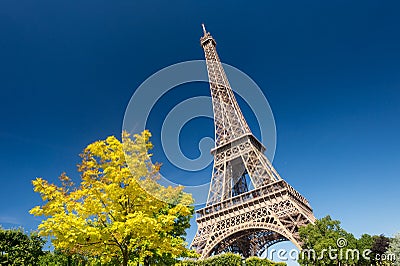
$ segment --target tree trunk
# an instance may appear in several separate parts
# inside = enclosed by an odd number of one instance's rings
[[[144,260],[144,266],[150,266],[149,257],[150,256],[146,256]]]
[[[123,261],[122,266],[127,266],[128,264],[129,257],[128,256],[128,252],[127,250],[123,250],[122,253],[123,257]]]

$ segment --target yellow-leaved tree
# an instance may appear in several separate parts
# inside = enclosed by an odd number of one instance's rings
[[[61,186],[51,184],[42,178],[38,178],[33,181],[34,191],[39,192],[44,203],[31,209],[30,213],[36,216],[45,216],[38,228],[40,236],[51,237],[54,248],[70,253],[75,253],[100,260],[104,263],[111,262],[126,265],[172,264],[176,257],[195,255],[186,248],[185,235],[185,229],[190,226],[189,221],[193,213],[192,200],[191,195],[184,193],[182,187],[163,187],[156,182],[160,166],[151,163],[149,151],[153,147],[149,141],[151,134],[147,131],[132,137],[124,131],[123,136],[123,143],[113,136],[101,141],[97,141],[87,146],[82,155],[82,161],[78,169],[81,174],[81,182],[79,186],[75,185],[65,173],[60,176]],[[160,198],[166,199],[161,202]]]

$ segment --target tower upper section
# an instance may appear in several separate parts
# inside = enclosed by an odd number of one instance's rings
[[[216,42],[209,32],[206,31],[204,24],[202,24],[204,35],[200,38],[200,42],[205,54],[213,106],[215,129],[215,146],[218,148],[233,141],[245,135],[251,135],[251,132],[236,100],[233,92],[219,58],[216,49]]]

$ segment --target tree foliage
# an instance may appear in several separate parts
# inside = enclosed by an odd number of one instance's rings
[[[331,219],[329,215],[313,223],[299,229],[300,236],[303,243],[302,247],[303,249],[300,255],[299,262],[302,265],[339,265],[358,265],[362,266],[379,265],[391,265],[393,259],[390,255],[394,253],[389,247],[389,242],[395,246],[400,244],[400,235],[398,235],[398,243],[394,240],[390,242],[391,240],[383,235],[377,236],[372,236],[364,233],[358,240],[351,234],[342,229],[339,221]],[[328,252],[334,249],[334,252]]]
[[[185,229],[189,227],[189,221],[193,212],[191,196],[183,192],[183,187],[162,187],[156,182],[160,166],[151,163],[149,151],[153,147],[149,141],[151,134],[147,131],[130,137],[125,131],[123,137],[123,145],[117,138],[110,136],[105,140],[97,141],[87,146],[81,155],[82,161],[77,170],[81,173],[81,183],[77,187],[65,173],[60,176],[62,186],[51,184],[42,178],[38,178],[33,181],[34,191],[40,193],[41,197],[44,202],[42,206],[36,206],[30,211],[33,215],[46,217],[38,227],[40,236],[52,237],[52,243],[56,248],[65,252],[80,254],[101,259],[102,263],[117,261],[123,265],[134,264],[148,264],[163,259],[173,260],[177,257],[190,254],[186,248],[185,237]],[[168,202],[157,200],[161,194]]]
[[[25,234],[22,229],[10,229],[8,230],[0,228],[0,265],[36,265],[40,257],[43,253],[42,248],[45,242],[44,240],[37,235],[33,233],[29,235]]]
[[[284,266],[287,264],[284,262],[275,262],[270,260],[266,258],[252,257],[245,259],[245,265],[248,266]]]
[[[101,264],[100,260],[86,257],[79,254],[69,254],[62,252],[58,250],[52,251],[45,251],[43,255],[39,259],[38,266],[114,266],[118,264]]]
[[[393,263],[393,265],[398,266],[400,266],[400,233],[397,233],[390,241],[389,250],[388,248],[388,253],[389,255],[394,254],[395,258],[395,260]]]
[[[220,266],[240,266],[244,265],[249,266],[284,266],[287,264],[283,262],[274,262],[268,259],[264,258],[252,257],[245,259],[244,263],[243,265],[243,260],[241,256],[237,254],[230,253],[226,253],[206,258],[207,259],[189,260],[182,261],[176,265],[179,266],[215,266],[213,265]]]
[[[218,255],[210,257],[205,259],[193,260],[189,260],[183,261],[177,264],[177,266],[209,266],[216,265],[221,266],[225,265],[236,266],[241,266],[242,264],[242,259],[240,255],[231,253],[226,253],[224,254]]]
[[[372,253],[371,254],[371,261],[377,265],[383,265],[389,263],[386,258],[386,254],[388,250],[389,246],[390,240],[389,238],[384,236],[385,235],[381,235],[377,236],[373,236],[373,243],[371,249]]]
[[[336,220],[332,220],[330,216],[327,216],[316,221],[315,224],[309,224],[306,226],[299,229],[300,236],[303,243],[302,247],[303,249],[299,257],[299,263],[302,265],[336,265],[340,262],[341,264],[354,265],[357,261],[355,257],[351,255],[350,251],[357,248],[357,241],[353,235],[347,232],[340,227],[340,222]],[[349,257],[345,254],[350,254]]]
[[[357,249],[360,251],[361,255],[364,251],[368,250],[371,250],[374,243],[374,239],[371,235],[367,234],[363,234],[357,241]],[[364,256],[360,256],[358,263],[358,265],[366,266],[370,266],[372,262],[373,258],[373,254],[366,252],[365,254],[364,252]]]
[[[66,255],[60,252],[54,252],[46,251],[40,258],[38,264],[38,266],[63,266],[67,265],[71,262],[71,258],[70,258]],[[74,265],[78,265],[78,263],[74,263]]]

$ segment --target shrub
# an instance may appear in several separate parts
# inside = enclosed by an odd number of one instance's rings
[[[245,262],[246,264],[246,266],[286,266],[286,263],[282,262],[274,262],[266,258],[250,257],[251,258],[247,258]]]
[[[241,266],[243,265],[241,256],[231,253],[227,253],[225,254],[218,255],[202,260],[187,260],[179,262],[176,266],[234,266]],[[256,257],[250,257],[245,260],[245,265],[248,266],[286,266],[286,263],[282,262],[274,262],[270,260]]]
[[[239,255],[231,253],[227,253],[219,255],[213,256],[203,260],[188,260],[182,261],[175,265],[184,266],[228,266],[226,265],[233,266],[241,266],[242,264],[242,259]]]

